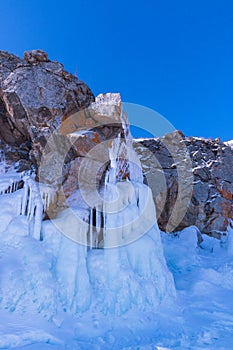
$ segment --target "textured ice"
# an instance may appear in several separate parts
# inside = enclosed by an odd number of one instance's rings
[[[104,249],[87,250],[85,243],[89,226],[86,222],[80,219],[81,215],[74,215],[74,212],[67,210],[52,222],[44,223],[43,234],[44,243],[51,248],[55,242],[53,254],[54,253],[56,277],[62,287],[59,296],[64,308],[74,312],[97,309],[101,312],[122,314],[133,308],[142,309],[156,309],[163,299],[175,298],[175,291],[172,277],[167,268],[163,253],[159,231],[157,226],[154,222],[155,214],[154,210],[148,211],[153,214],[153,220],[149,221],[147,209],[141,219],[141,230],[148,226],[148,231],[138,239],[135,239],[132,233],[138,234],[138,226],[131,222],[135,217],[126,216],[126,223],[129,227],[129,234],[123,234],[122,229],[123,221],[119,222],[122,216],[117,210],[114,214],[106,214],[106,227],[104,235]],[[139,184],[136,187],[140,192],[145,185]],[[130,200],[125,200],[127,191],[123,190],[125,204]],[[135,195],[135,208],[139,210]],[[117,222],[118,227],[112,229]],[[77,241],[83,244],[78,244],[72,241]],[[63,232],[70,238],[64,237]],[[120,241],[122,247],[118,246]],[[122,242],[128,244],[123,246]]]
[[[0,195],[4,195],[3,194],[15,192],[17,190],[18,190],[20,182],[22,181],[22,174],[16,173],[15,172],[3,173],[0,172]]]
[[[0,349],[76,349],[112,350],[127,349],[231,349],[233,323],[232,309],[233,271],[232,255],[233,249],[233,232],[231,222],[224,238],[220,241],[203,235],[202,243],[199,231],[193,226],[173,235],[161,234],[157,226],[155,209],[150,189],[143,184],[141,170],[136,161],[130,165],[131,178],[125,181],[115,181],[120,165],[118,157],[121,144],[117,138],[110,151],[110,167],[107,172],[103,192],[104,203],[101,208],[80,207],[79,192],[69,199],[70,207],[59,214],[54,220],[42,221],[42,215],[54,198],[54,190],[45,184],[40,186],[34,181],[33,176],[2,172],[0,176],[0,243]],[[100,246],[99,239],[102,234],[102,249],[91,249]],[[131,151],[130,143],[124,150],[128,155]]]
[[[169,296],[159,304],[160,289],[156,286],[166,284],[166,274],[161,281],[161,274],[147,265],[143,265],[150,260],[144,259],[144,255],[150,255],[151,264],[156,264],[157,247],[153,245],[154,229],[137,241],[117,249],[97,249],[89,250],[58,233],[57,227],[49,221],[43,223],[42,228],[44,241],[38,241],[28,235],[29,227],[27,217],[22,215],[13,219],[5,231],[1,233],[0,260],[0,330],[1,348],[25,349],[104,349],[148,349],[152,348],[185,349],[230,349],[233,324],[232,308],[233,270],[231,249],[232,229],[229,228],[228,238],[224,243],[211,237],[213,250],[204,248],[199,248],[195,228],[186,229],[175,236],[162,233],[162,239],[166,260],[175,280],[177,294],[176,301]],[[4,203],[11,197],[11,202],[15,202],[17,193],[21,190],[11,194],[7,194]],[[203,235],[204,241],[210,239]]]
[[[105,323],[106,317],[112,317],[111,326],[114,319],[131,313],[145,317],[151,313],[156,313],[161,305],[172,303],[175,298],[175,291],[173,278],[166,265],[163,253],[151,192],[149,188],[141,183],[127,181],[115,183],[106,183],[106,199],[115,199],[111,202],[106,201],[103,214],[105,218],[104,239],[103,249],[87,249],[88,234],[93,244],[92,229],[89,224],[93,219],[93,209],[88,217],[86,208],[74,208],[63,211],[52,221],[42,222],[41,217],[44,206],[37,183],[29,176],[23,176],[23,188],[12,193],[8,193],[0,196],[3,225],[0,237],[1,243],[0,253],[1,265],[0,298],[0,309],[16,315],[31,314],[41,316],[56,327],[61,327],[67,318],[72,317],[76,318],[83,317],[89,319],[95,314],[94,329]],[[25,340],[25,333],[20,336],[12,337],[10,332],[5,331],[4,344],[10,347],[15,347],[30,343]],[[101,230],[100,220],[97,219],[97,231]],[[43,342],[37,337],[35,331],[35,342]]]
[[[47,186],[41,184],[39,188],[39,183],[36,183],[32,175],[24,175],[24,173],[18,173],[11,171],[7,172],[2,172],[0,175],[0,201],[7,202],[6,206],[10,209],[5,211],[6,221],[8,216],[12,218],[18,215],[26,216],[30,225],[30,233],[33,237],[37,239],[41,239],[41,227],[43,211],[45,211],[53,200],[54,196],[54,191]],[[7,200],[8,196],[5,195],[15,193],[15,195],[9,200]],[[4,225],[0,229],[0,230],[4,230]],[[3,218],[3,224],[5,221]],[[22,188],[19,190],[20,186]]]

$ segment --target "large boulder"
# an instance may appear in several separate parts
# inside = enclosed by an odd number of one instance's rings
[[[0,138],[2,142],[10,146],[14,155],[13,159],[17,158],[22,159],[26,148],[28,157],[33,163],[37,163],[47,139],[59,126],[63,117],[77,112],[86,107],[94,100],[94,95],[86,84],[74,76],[65,71],[63,65],[55,61],[50,61],[47,54],[40,50],[34,50],[25,53],[23,59],[4,51],[0,51]]]

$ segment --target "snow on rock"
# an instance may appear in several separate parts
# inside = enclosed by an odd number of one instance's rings
[[[230,140],[223,143],[226,144],[226,145],[231,147],[233,150],[233,140]]]
[[[193,137],[184,137],[178,130],[161,138],[139,140],[134,140],[134,147],[140,158],[144,174],[152,191],[154,200],[156,204],[158,223],[161,230],[170,232],[179,231],[185,227],[196,225],[200,231],[211,235],[216,236],[226,231],[228,223],[228,218],[232,219],[233,207],[232,203],[233,193],[233,160],[232,145],[232,141],[224,143],[217,139],[208,139]],[[181,215],[182,211],[184,207],[184,216]]]

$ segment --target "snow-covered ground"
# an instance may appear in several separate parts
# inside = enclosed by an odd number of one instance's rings
[[[207,237],[202,244],[203,248],[197,247],[196,230],[192,227],[182,231],[176,236],[170,236],[162,234],[163,245],[168,266],[174,277],[177,292],[177,296],[173,303],[164,304],[155,311],[151,308],[142,309],[134,308],[119,315],[98,309],[74,314],[55,304],[56,297],[54,291],[58,292],[56,282],[52,277],[53,264],[48,250],[42,242],[36,241],[32,238],[11,232],[1,234],[1,245],[0,252],[1,270],[0,349],[90,349],[139,349],[143,350],[154,349],[232,349],[233,313],[233,278],[232,245],[231,238],[221,242]],[[92,267],[100,279],[101,277],[100,255],[103,250],[92,250],[88,254],[92,255]],[[125,280],[131,277],[126,274],[133,272],[125,270]],[[109,296],[103,295],[107,302]],[[96,292],[101,293],[96,285]]]
[[[0,349],[46,350],[45,349],[94,350],[123,349],[127,350],[176,349],[232,349],[233,315],[233,231],[229,230],[221,241],[203,235],[204,240],[199,246],[196,227],[190,227],[175,235],[161,234],[165,261],[160,246],[160,239],[156,227],[143,237],[136,241],[120,248],[87,250],[59,233],[53,223],[48,221],[43,223],[42,228],[44,240],[39,242],[31,233],[32,223],[28,215],[20,215],[19,203],[22,207],[23,189],[14,192],[10,191],[0,197]]]

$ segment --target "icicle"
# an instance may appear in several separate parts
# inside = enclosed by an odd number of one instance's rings
[[[17,210],[16,211],[17,215],[22,215],[22,199],[21,201],[17,201]]]
[[[34,195],[33,197],[33,192],[31,187],[29,183],[29,192],[28,203],[27,212],[27,216],[29,220],[30,221],[34,215],[35,206],[35,202],[34,204],[33,201],[32,202]]]
[[[96,230],[97,234],[99,234],[101,229],[101,214],[99,210],[97,208],[96,210]]]
[[[43,206],[40,200],[38,200],[36,205],[35,212],[34,224],[33,233],[33,237],[38,240],[40,240],[42,239],[41,234],[42,216],[43,210]]]
[[[4,194],[11,193],[15,192],[18,187],[18,186],[21,181],[21,174],[13,173],[3,173],[1,174],[0,175],[0,194]]]
[[[94,248],[93,247],[93,209],[91,209],[90,212],[89,226],[90,242],[90,249]]]
[[[24,185],[24,190],[22,198],[21,207],[21,215],[23,215],[27,216],[27,218],[30,224],[31,228],[31,233],[34,238],[40,240],[41,238],[41,226],[43,210],[43,205],[39,190],[39,185],[34,180],[34,179],[29,176],[25,176],[23,177]]]
[[[86,222],[82,220],[78,221],[80,222],[81,230],[81,234],[80,241],[78,242],[82,242],[82,244],[85,248],[85,255],[87,251],[87,240],[88,226]]]
[[[50,205],[54,200],[54,199],[56,192],[55,188],[51,186],[43,184],[39,184],[39,188],[41,196],[42,202],[43,200],[44,211],[48,210],[48,209]]]
[[[5,153],[2,149],[0,152],[0,174],[5,174],[6,170],[6,162]]]
[[[29,191],[29,187],[26,177],[24,180],[24,189],[22,201],[21,210],[21,215],[26,215],[27,206],[28,200]]]

